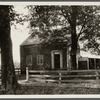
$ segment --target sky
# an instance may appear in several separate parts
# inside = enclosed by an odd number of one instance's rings
[[[16,28],[13,26],[11,26],[11,35],[13,46],[13,57],[14,61],[20,62],[20,45],[29,35],[29,28],[27,28],[29,24],[28,22],[25,22],[24,25],[17,24],[16,27]],[[28,10],[27,8],[26,10],[24,5],[21,5],[17,6],[13,6],[15,7],[15,11],[20,14],[28,14]]]
[[[29,36],[29,28],[27,28],[29,24],[27,21],[26,23],[23,24],[25,25],[20,25],[18,24],[16,25],[17,29],[14,28],[14,26],[11,26],[11,35],[13,46],[13,55],[14,63],[15,61],[20,62],[20,46],[23,41]],[[15,11],[17,11],[17,13],[22,14],[28,15],[26,14],[30,13],[28,11],[28,9],[25,9],[25,5],[15,5],[17,6],[13,6],[15,7]],[[87,56],[91,57],[91,54],[89,52],[85,52],[81,51],[81,55],[84,57],[88,57]],[[95,55],[92,57],[97,57]],[[100,56],[99,57],[100,59]]]

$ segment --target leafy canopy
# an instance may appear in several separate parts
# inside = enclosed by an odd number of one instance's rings
[[[76,35],[77,41],[79,41],[83,43],[84,44],[83,47],[84,50],[88,50],[89,49],[93,51],[93,50],[98,52],[100,51],[99,48],[100,48],[99,44],[100,30],[100,7],[98,6],[28,6],[28,8],[30,11],[30,21],[31,33],[34,35],[38,34],[40,37],[45,39],[46,41],[51,42],[53,40],[57,39],[62,41],[67,41],[70,46],[71,42],[71,33],[72,29],[71,28],[75,19],[76,22]],[[73,20],[73,13],[76,9],[76,18]],[[74,10],[73,9],[74,7]]]

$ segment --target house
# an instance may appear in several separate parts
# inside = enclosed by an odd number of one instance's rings
[[[58,70],[58,69],[61,70],[65,70],[63,69],[69,70],[71,69],[70,58],[69,48],[67,47],[67,43],[65,42],[55,42],[50,44],[52,45],[45,45],[43,44],[43,40],[41,39],[37,36],[33,37],[31,34],[20,46],[20,54],[21,62],[20,60],[21,72],[24,73],[25,73],[26,69],[27,66],[29,69],[30,70]],[[91,54],[90,56],[89,56],[85,54],[84,55],[86,56],[82,56],[80,52],[77,56],[77,69],[82,70],[96,69],[100,67],[100,56],[95,55],[95,56]]]
[[[43,44],[43,40],[41,39],[37,36],[33,37],[31,34],[20,46],[20,54],[21,62],[20,60],[21,64],[21,72],[24,73],[25,73],[26,67],[27,67],[32,70],[34,69],[38,70],[41,69],[45,70],[46,69],[52,70],[53,68],[53,70],[60,69],[68,69],[68,65],[67,61],[68,63],[67,57],[68,59],[67,52],[67,46],[66,42],[63,42],[53,43],[50,45],[45,45]]]

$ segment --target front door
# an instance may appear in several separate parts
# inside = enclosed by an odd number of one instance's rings
[[[63,60],[62,51],[60,50],[52,50],[51,53],[51,61],[52,69],[62,69],[63,67]]]
[[[54,65],[55,69],[59,69],[60,67],[60,54],[54,54]]]

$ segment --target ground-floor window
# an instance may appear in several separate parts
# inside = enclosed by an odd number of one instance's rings
[[[37,65],[43,65],[43,55],[37,55]]]
[[[100,59],[96,59],[96,68],[99,69],[100,69]]]
[[[100,59],[94,59],[90,58],[89,61],[89,69],[99,69],[100,67]]]
[[[95,59],[91,58],[89,60],[89,69],[95,69],[96,66]]]

